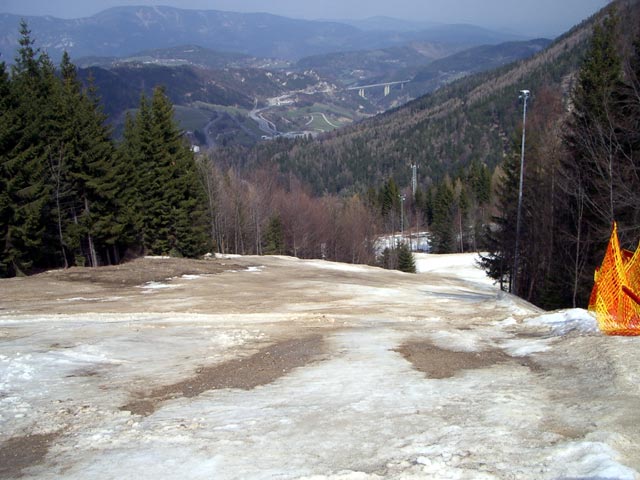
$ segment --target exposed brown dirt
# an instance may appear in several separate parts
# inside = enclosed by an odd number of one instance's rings
[[[0,312],[43,313],[54,311],[58,313],[79,313],[87,310],[88,305],[94,311],[102,312],[147,311],[156,303],[156,295],[152,295],[154,300],[141,298],[144,290],[138,288],[149,282],[173,284],[184,282],[183,275],[214,276],[230,271],[242,271],[253,265],[250,261],[240,265],[230,260],[222,259],[199,260],[172,258],[140,258],[120,265],[91,268],[76,267],[49,271],[28,277],[1,279]],[[211,290],[200,293],[199,300],[205,305],[204,310],[211,311]],[[176,298],[185,297],[183,291]]]
[[[146,394],[142,393],[139,398],[121,407],[121,410],[129,411],[134,414],[145,416],[152,414],[163,401],[182,397],[189,398],[197,396],[206,391],[227,388],[249,390],[261,385],[266,385],[285,375],[292,370],[305,365],[317,359],[324,351],[324,339],[322,335],[313,335],[303,338],[285,340],[262,349],[249,357],[231,360],[221,364],[198,369],[195,376],[173,384],[160,387]]]
[[[527,358],[516,358],[508,355],[501,350],[495,349],[478,352],[453,351],[440,348],[427,341],[419,341],[406,343],[396,350],[419,371],[425,373],[429,378],[440,379],[453,377],[460,371],[486,368],[498,364],[517,363],[534,371],[538,371],[541,367]]]
[[[74,267],[64,270],[49,271],[43,275],[50,279],[61,281],[92,283],[97,283],[109,286],[135,286],[150,282],[162,281],[168,278],[191,274],[192,275],[215,274],[236,268],[244,268],[223,261],[215,260],[200,260],[177,258],[140,258],[129,262],[118,265],[94,268]]]
[[[42,463],[47,454],[52,443],[63,433],[59,431],[45,434],[37,434],[15,437],[9,439],[0,444],[0,478],[19,478],[23,476],[22,471],[27,468]]]

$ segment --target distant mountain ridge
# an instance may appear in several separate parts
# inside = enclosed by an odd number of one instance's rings
[[[348,19],[334,20],[340,23],[343,23],[354,26],[362,30],[369,31],[396,31],[405,32],[425,30],[437,25],[443,25],[437,22],[417,21],[406,20],[383,16],[376,16],[363,19],[354,20]]]
[[[238,68],[264,66],[267,60],[257,58],[252,56],[236,53],[215,51],[195,45],[182,45],[180,46],[141,51],[125,57],[106,57],[94,56],[77,58],[74,62],[78,67],[85,68],[94,66],[108,68],[131,64],[147,64],[171,66],[189,65],[209,69]]]
[[[252,56],[296,60],[303,57],[331,52],[383,48],[415,42],[427,42],[440,41],[468,46],[498,43],[520,39],[513,35],[496,32],[469,25],[437,25],[421,31],[365,31],[354,26],[336,22],[300,20],[262,13],[239,13],[210,10],[190,10],[159,6],[153,7],[115,7],[86,18],[66,20],[47,16],[24,17],[39,44],[56,61],[66,49],[73,58],[89,56],[118,57],[130,55],[140,51],[186,45],[195,45],[219,51],[240,53]],[[4,59],[11,61],[17,44],[20,16],[0,13],[0,51]]]

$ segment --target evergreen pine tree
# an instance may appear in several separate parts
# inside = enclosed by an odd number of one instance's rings
[[[382,191],[381,200],[381,212],[383,217],[387,217],[397,210],[399,194],[399,190],[397,185],[393,178],[391,177],[384,186]]]
[[[473,194],[480,204],[484,204],[489,203],[491,191],[491,178],[489,170],[485,164],[481,164],[475,161],[470,167],[469,180]]]
[[[48,116],[53,112],[48,103],[53,94],[54,79],[53,68],[45,54],[39,56],[25,21],[20,24],[20,47],[13,66],[8,99],[13,107],[12,124],[9,130],[3,133],[3,166],[5,209],[3,216],[6,222],[1,231],[3,236],[0,240],[0,262],[5,273],[10,276],[29,272],[32,266],[44,263],[43,251],[47,217],[46,209],[49,199],[50,189],[47,173],[47,143],[46,133],[50,126]]]
[[[73,86],[77,83],[74,66],[65,80],[68,85],[68,96],[77,99],[78,111],[76,115],[73,143],[74,151],[72,167],[70,171],[70,177],[78,204],[81,220],[81,243],[83,254],[93,266],[118,262],[124,227],[117,207],[116,198],[122,178],[118,176],[114,160],[115,153],[110,131],[106,125],[106,116],[102,113],[96,93],[92,85],[84,92],[80,92],[78,87]]]
[[[173,107],[162,87],[157,87],[154,91],[151,106],[153,137],[158,143],[154,159],[158,173],[158,180],[163,183],[163,205],[168,205],[170,210],[162,212],[164,221],[159,222],[160,232],[165,232],[169,244],[163,244],[164,239],[158,238],[157,246],[161,246],[169,253],[191,257],[204,253],[207,245],[205,203],[205,195],[197,176],[197,170],[193,154],[183,138],[182,133],[173,117]]]
[[[423,214],[428,226],[432,226],[434,219],[434,188],[429,188],[425,199],[423,205]]]
[[[173,117],[173,108],[163,89],[157,87],[150,103],[143,95],[135,120],[128,119],[125,127],[124,140],[119,150],[118,156],[120,165],[134,180],[125,195],[124,213],[137,231],[138,242],[146,253],[167,254],[192,257],[204,253],[207,247],[205,200],[204,192],[197,176],[197,170],[193,154],[187,146]]]
[[[459,237],[460,251],[462,254],[470,247],[472,232],[470,231],[468,219],[470,207],[469,197],[465,187],[461,186],[457,204],[457,219],[458,223],[457,227]]]
[[[497,281],[503,291],[511,291],[511,286],[514,260],[517,216],[517,208],[519,187],[520,165],[520,157],[514,148],[503,164],[503,173],[502,180],[498,186],[496,194],[500,215],[493,218],[493,224],[487,226],[485,237],[487,245],[487,254],[481,257],[480,263],[489,277]]]
[[[284,254],[285,247],[284,238],[284,230],[281,219],[279,215],[273,215],[269,221],[265,235],[265,245],[263,251],[265,255],[280,255]]]
[[[85,190],[87,197],[86,205],[90,205],[89,213],[93,218],[87,233],[87,237],[92,236],[97,244],[99,261],[104,264],[119,264],[122,253],[128,248],[130,241],[126,236],[128,225],[128,220],[121,210],[118,197],[127,179],[123,178],[117,164],[117,158],[115,149],[112,139],[112,133],[106,122],[107,118],[103,112],[95,89],[92,82],[83,96],[83,109],[86,119],[80,132],[86,133],[84,151],[86,156],[85,183]]]
[[[134,115],[128,112],[125,118],[123,138],[116,151],[116,171],[123,180],[119,190],[117,200],[124,224],[128,227],[124,232],[127,242],[136,253],[142,253],[147,247],[147,232],[152,229],[147,224],[147,218],[145,207],[147,200],[151,195],[150,180],[153,176],[148,153],[151,140],[150,135],[147,139],[150,126],[150,117],[147,99],[142,95],[138,112]]]
[[[415,260],[413,254],[406,243],[400,243],[397,248],[397,262],[398,264],[397,269],[403,272],[408,273],[416,273],[416,269]]]
[[[12,140],[12,133],[14,122],[13,115],[15,110],[11,100],[11,86],[4,62],[0,62],[0,277],[8,276],[8,266],[5,262],[3,246],[3,240],[7,239],[8,228],[11,222],[12,210],[12,205],[8,190],[8,183],[9,177],[7,169],[7,156]]]
[[[454,195],[452,190],[445,180],[438,188],[434,199],[433,214],[433,222],[431,228],[431,233],[433,244],[433,251],[436,253],[449,253],[453,252],[455,247],[454,224]]]

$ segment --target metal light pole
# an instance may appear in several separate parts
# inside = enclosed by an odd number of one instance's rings
[[[407,197],[403,194],[404,195],[400,195],[401,205],[401,240],[403,244],[404,242],[404,202],[406,198]]]
[[[415,231],[416,244],[415,251],[419,250],[418,249],[418,217],[419,217],[417,204],[415,203],[417,188],[417,164],[412,164],[412,189],[414,204],[416,224],[416,233]],[[411,234],[410,233],[410,237],[409,246],[412,250]]]
[[[520,90],[520,98],[524,100],[523,115],[523,129],[522,136],[521,157],[520,170],[519,189],[517,213],[516,241],[515,245],[514,264],[512,275],[511,293],[517,294],[517,282],[519,258],[519,246],[521,226],[521,216],[523,192],[524,172],[525,147],[526,133],[526,122],[527,102],[530,96],[530,90]]]

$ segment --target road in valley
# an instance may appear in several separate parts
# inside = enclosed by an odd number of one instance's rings
[[[254,109],[249,112],[249,117],[256,122],[261,130],[266,134],[272,136],[277,136],[279,133],[274,123],[266,119],[262,116],[262,112],[267,110],[272,107],[271,101],[274,99],[269,99],[269,106],[257,108],[257,100],[256,98]]]

